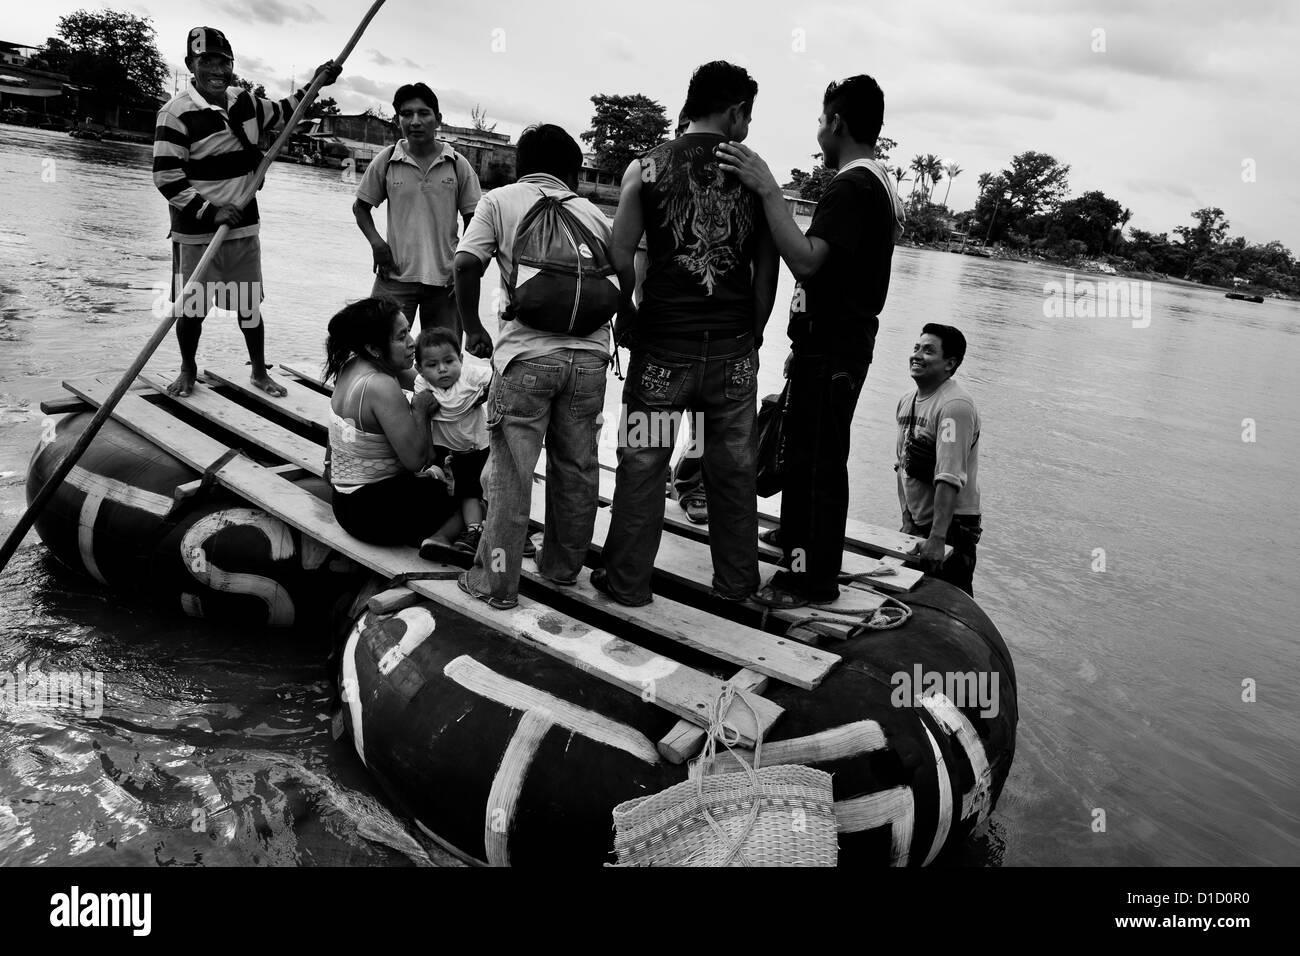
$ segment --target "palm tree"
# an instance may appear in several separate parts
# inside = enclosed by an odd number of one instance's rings
[[[947,201],[950,191],[953,179],[963,171],[961,167],[954,161],[948,164],[944,167],[948,176],[948,186],[946,190],[943,205],[947,208]]]
[[[929,204],[934,186],[943,176],[941,159],[933,154],[927,154],[925,157],[925,162],[930,183],[930,187],[926,195],[926,200]]]
[[[913,182],[913,188],[910,196],[914,196],[918,187],[924,191],[924,185],[925,179],[928,173],[928,167],[926,163],[926,157],[920,154],[916,154],[909,165],[909,167],[916,175]]]
[[[985,172],[986,173],[981,173],[977,180],[979,192],[979,196],[982,196],[983,192],[987,189],[993,178],[992,174]]]
[[[900,165],[899,167],[893,168],[891,172],[896,181],[897,186],[901,188],[901,185],[905,182],[911,181],[906,177],[906,169]]]
[[[1113,252],[1122,238],[1122,233],[1124,228],[1133,215],[1130,209],[1124,208],[1120,215],[1117,227],[1112,230],[1111,241],[1111,248]]]

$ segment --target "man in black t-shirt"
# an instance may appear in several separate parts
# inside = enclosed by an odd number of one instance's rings
[[[757,350],[775,298],[778,265],[775,248],[757,195],[720,170],[714,148],[746,137],[758,86],[744,69],[718,60],[701,66],[691,78],[684,111],[690,122],[682,136],[658,146],[630,164],[624,176],[611,249],[623,299],[620,314],[630,314],[635,279],[634,254],[643,233],[647,239],[648,264],[639,310],[631,324],[619,321],[615,335],[632,350],[624,392],[616,484],[610,529],[603,550],[604,567],[592,574],[593,585],[622,604],[647,604],[664,518],[664,478],[683,412],[692,413],[703,448],[703,478],[708,500],[714,593],[727,600],[744,600],[758,585],[754,423],[755,419]]]
[[[847,465],[852,418],[873,354],[879,314],[887,296],[893,247],[902,232],[903,210],[888,173],[873,157],[883,117],[883,94],[873,78],[861,74],[826,89],[817,137],[826,165],[839,171],[824,191],[805,236],[788,213],[780,188],[763,159],[737,142],[717,147],[719,163],[759,196],[778,251],[798,281],[787,328],[793,351],[787,365],[786,447],[779,543],[783,552],[783,568],[754,597],[763,604],[785,608],[836,601],[849,497]]]

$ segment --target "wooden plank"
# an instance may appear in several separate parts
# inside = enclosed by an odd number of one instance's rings
[[[274,398],[251,384],[245,375],[208,368],[204,370],[204,376],[213,381],[230,387],[246,397],[279,411],[300,424],[324,431],[328,431],[330,399],[291,378],[276,378],[277,383],[286,388],[288,394],[282,398]]]
[[[370,613],[377,615],[386,615],[411,606],[425,599],[422,596],[406,587],[402,586],[385,590],[374,595],[367,601],[367,608]]]
[[[80,413],[95,410],[95,406],[77,397],[67,396],[42,401],[39,405],[42,412],[46,415]],[[149,386],[138,381],[130,385],[129,392],[149,391]]]
[[[707,726],[710,710],[722,691],[724,682],[583,623],[521,596],[517,608],[499,612],[459,590],[456,581],[410,581],[406,587],[487,627],[520,640],[606,682],[638,695],[674,715]],[[354,538],[338,527],[328,503],[271,474],[247,458],[237,456],[216,472],[217,480],[235,493],[339,553],[390,579],[400,573],[447,570],[445,566],[422,560],[413,548],[376,546]],[[227,451],[226,446],[135,396],[127,394],[113,412],[113,417],[197,470],[205,471]],[[780,707],[757,695],[745,694],[749,707],[737,700],[725,716],[751,744],[756,733],[765,733],[783,712]],[[93,403],[100,404],[113,386],[93,380],[64,383],[66,388]]]
[[[681,764],[700,753],[706,739],[708,730],[686,721],[679,721],[656,745],[658,752],[670,763]],[[727,683],[756,694],[761,694],[766,690],[769,680],[766,676],[748,669],[743,669],[731,677]]]
[[[306,384],[315,388],[322,389],[332,393],[332,387],[328,385],[315,373],[306,371],[285,363],[280,363],[278,367],[293,377]]]
[[[274,422],[234,402],[201,383],[197,382],[189,397],[166,396],[167,378],[146,370],[139,377],[171,401],[189,409],[205,419],[223,427],[249,442],[318,477],[324,476],[324,450],[322,446],[285,429]]]
[[[666,535],[662,539],[655,563],[655,574],[685,585],[702,594],[710,592],[713,572],[711,555],[707,545],[675,535]],[[877,608],[883,603],[883,596],[856,589],[845,589],[837,602],[819,609],[824,613],[841,615],[864,614]],[[592,548],[599,553],[608,534],[611,519],[610,508],[597,508]],[[530,518],[544,525],[545,513],[544,482],[534,480]],[[770,613],[780,620],[795,621],[807,617],[807,607],[792,610],[772,609]],[[762,606],[746,601],[747,606],[762,611]]]
[[[615,619],[632,624],[704,653],[807,690],[815,689],[841,658],[835,655],[722,618],[658,595],[652,605],[636,608],[624,606],[598,591],[585,576],[572,586],[554,586],[530,568],[532,561],[526,561],[523,574],[533,583],[554,588],[556,593],[571,595]]]
[[[198,493],[205,484],[205,479],[201,478],[178,485],[173,491],[173,498],[177,505]],[[284,464],[265,468],[268,472],[277,474],[291,481],[295,481],[299,478],[311,473],[294,464]]]

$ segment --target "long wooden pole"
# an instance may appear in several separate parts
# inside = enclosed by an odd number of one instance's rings
[[[40,513],[80,458],[173,326],[188,292],[199,288],[213,259],[230,229],[224,223],[217,230],[183,290],[169,306],[164,317],[115,387],[24,512],[0,548],[0,572],[4,569]],[[315,77],[278,137],[262,159],[253,178],[234,204],[242,208],[249,202],[261,184],[274,158],[293,134],[296,127],[324,84],[324,73]],[[346,59],[385,0],[375,0],[334,63],[340,67]]]

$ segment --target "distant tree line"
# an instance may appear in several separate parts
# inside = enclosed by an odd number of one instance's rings
[[[945,164],[932,154],[917,154],[906,167],[889,165],[889,153],[898,146],[895,141],[881,137],[876,158],[886,165],[901,194],[904,183],[913,183],[907,199],[907,241],[921,245],[947,241],[956,229],[977,242],[1000,243],[1009,248],[1063,261],[1103,258],[1130,269],[1225,286],[1236,282],[1300,295],[1300,265],[1287,247],[1278,241],[1252,245],[1243,237],[1229,237],[1224,211],[1216,206],[1192,211],[1193,224],[1176,226],[1171,234],[1124,229],[1134,214],[1120,202],[1097,189],[1069,198],[1069,166],[1044,153],[1029,150],[1013,157],[1006,169],[978,176],[979,191],[974,208],[955,214],[946,206],[952,180],[963,171],[955,162]],[[818,164],[811,173],[794,168],[785,188],[805,199],[817,200],[834,172]],[[948,185],[942,202],[932,202],[936,186],[946,177]]]

